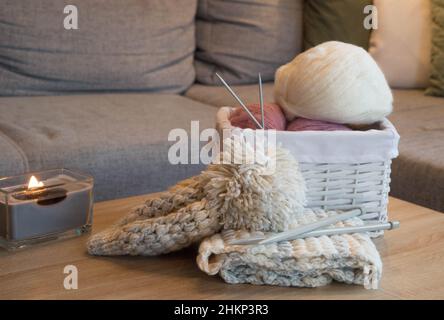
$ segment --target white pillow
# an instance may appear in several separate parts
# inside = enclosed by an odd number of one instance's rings
[[[428,86],[431,63],[431,5],[430,0],[374,0],[374,4],[377,8],[378,16],[378,28],[372,32],[370,39],[370,46],[369,51],[384,73],[390,86],[396,88],[423,88]]]

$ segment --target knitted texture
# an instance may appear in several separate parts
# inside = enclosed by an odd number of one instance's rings
[[[225,229],[238,229],[272,231],[277,232],[287,230],[295,214],[302,212],[305,204],[305,182],[299,169],[299,165],[288,150],[282,148],[261,150],[244,141],[244,136],[240,135],[226,140],[221,157],[223,161],[219,164],[210,165],[207,170],[202,173],[203,178],[208,182],[205,188],[206,197],[212,203],[211,207],[216,207],[223,217],[222,222]],[[255,154],[255,161],[246,161],[248,157]]]
[[[333,280],[350,284],[360,284],[369,289],[376,289],[382,274],[382,263],[378,252],[370,238],[367,234],[350,234],[314,237],[261,245],[229,245],[229,240],[247,238],[253,235],[263,235],[262,231],[251,233],[244,230],[224,230],[223,232],[212,236],[204,240],[200,245],[197,263],[200,269],[210,275],[219,274],[226,282],[234,284],[243,283],[303,287],[316,287],[326,285]],[[307,209],[303,214],[297,216],[291,226],[293,228],[299,225],[313,222],[317,220],[338,213],[332,211],[326,212],[320,209]],[[364,224],[358,217],[334,224],[335,227],[358,226]]]
[[[158,195],[135,208],[115,225],[109,229],[92,236],[87,245],[89,253],[95,255],[157,255],[181,249],[217,232],[222,228],[270,231],[277,232],[287,230],[293,220],[293,216],[302,211],[305,203],[305,184],[296,161],[288,151],[280,148],[263,151],[255,150],[257,161],[251,163],[243,160],[253,152],[252,147],[242,139],[229,139],[231,146],[222,153],[220,163],[211,165],[199,175],[181,182],[169,190]],[[275,159],[275,166],[270,167],[270,159]],[[235,161],[226,162],[228,158]]]

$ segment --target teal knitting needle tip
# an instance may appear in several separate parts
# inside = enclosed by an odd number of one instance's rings
[[[263,129],[263,126],[261,125],[250,111],[243,102],[232,89],[218,73],[216,73],[216,75],[229,92],[236,100],[253,121],[259,129]]]

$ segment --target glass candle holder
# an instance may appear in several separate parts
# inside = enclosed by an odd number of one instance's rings
[[[64,239],[83,234],[90,231],[92,222],[93,194],[93,177],[66,169],[56,169],[9,177],[0,179],[0,246],[9,250],[14,250],[46,241]]]

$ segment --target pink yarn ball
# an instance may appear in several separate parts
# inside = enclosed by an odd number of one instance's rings
[[[353,130],[345,125],[334,123],[317,120],[313,120],[304,118],[296,118],[287,125],[287,131],[340,131],[338,130],[348,131]]]
[[[267,103],[264,106],[264,119],[265,129],[273,129],[281,131],[284,131],[286,126],[286,119],[280,107],[277,104]],[[248,128],[253,129],[258,129],[255,123],[243,109],[242,107],[237,107],[230,118],[230,121],[233,126],[238,127],[244,129]],[[248,110],[252,113],[259,123],[261,123],[261,112],[259,104],[251,104],[247,106]]]

